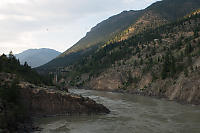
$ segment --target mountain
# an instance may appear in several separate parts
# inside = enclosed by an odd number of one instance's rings
[[[71,48],[63,53],[61,56],[64,55],[86,49],[92,46],[97,44],[99,42],[107,42],[110,38],[115,36],[118,32],[119,33],[125,29],[131,24],[139,17],[141,13],[138,11],[134,11],[130,10],[132,11],[124,11],[121,13],[117,15],[111,17],[106,20],[105,20],[98,24],[90,30],[91,31],[87,33],[85,37],[81,39]]]
[[[133,11],[134,10],[129,11],[125,11],[117,15],[111,17],[101,22],[91,29],[91,31],[86,34],[86,36],[81,39],[73,46],[67,50],[63,53],[57,58],[38,68],[38,69],[42,70],[53,69],[60,67],[66,66],[72,64],[86,56],[92,53],[100,47],[101,47],[108,43],[113,42],[121,41],[126,39],[134,35],[142,32],[146,30],[158,27],[167,23],[169,23],[181,18],[194,11],[200,7],[200,1],[196,0],[162,0],[164,1],[159,1],[155,3],[143,10]]]
[[[174,22],[163,25],[156,28],[150,29],[129,37],[128,39],[116,42],[112,42],[100,48],[90,55],[81,59],[81,60],[72,65],[65,67],[65,71],[61,70],[58,74],[59,79],[62,79],[62,84],[75,87],[100,90],[119,91],[149,96],[164,97],[171,100],[175,100],[186,103],[200,104],[200,88],[199,90],[200,83],[199,78],[200,80],[200,10],[191,13],[185,17]]]
[[[15,55],[17,59],[18,58],[20,60],[21,64],[25,64],[23,63],[26,62],[32,67],[37,67],[42,65],[50,61],[58,56],[59,56],[60,52],[57,51],[52,49],[44,48],[40,48],[42,49],[29,49],[25,51],[24,51],[21,53]]]

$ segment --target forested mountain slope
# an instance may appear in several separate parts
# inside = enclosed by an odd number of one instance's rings
[[[67,67],[70,71],[66,76],[62,76],[65,80],[65,84],[73,86],[84,87],[93,89],[108,90],[117,90],[140,94],[155,96],[162,96],[167,97],[172,100],[176,99],[184,102],[200,104],[200,88],[199,90],[200,82],[199,80],[200,70],[200,18],[199,11],[196,11],[193,15],[169,24],[164,25],[154,29],[150,29],[133,36],[128,39],[117,42],[110,43],[99,49],[93,54],[85,58],[71,66]]]
[[[86,36],[79,41],[73,46],[68,50],[64,52],[61,56],[44,65],[38,69],[42,70],[52,69],[69,65],[81,59],[81,58],[90,54],[100,47],[111,42],[114,42],[124,40],[132,36],[142,32],[148,29],[153,29],[160,26],[170,22],[176,21],[176,20],[181,18],[194,11],[200,7],[200,1],[196,0],[164,0],[155,3],[143,10],[135,11],[126,11],[112,17],[102,22],[93,28],[86,35]]]

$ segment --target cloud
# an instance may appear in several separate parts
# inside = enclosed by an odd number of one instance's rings
[[[26,49],[31,48],[40,48],[47,47],[55,49],[59,51],[64,51],[70,47],[74,44],[81,38],[95,25],[103,20],[124,10],[136,10],[144,8],[156,0],[96,0],[1,0],[0,3],[0,54],[7,53],[11,50],[15,53],[18,53]]]

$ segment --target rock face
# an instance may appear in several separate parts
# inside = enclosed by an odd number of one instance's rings
[[[101,104],[97,104],[95,101],[88,98],[84,98],[84,97],[66,92],[61,91],[52,89],[48,89],[43,87],[39,87],[29,83],[27,83],[23,82],[19,84],[22,89],[21,92],[23,96],[24,101],[33,114],[38,115],[56,115],[75,114],[79,114],[84,113],[88,114],[93,113],[108,113],[110,112],[106,107]]]

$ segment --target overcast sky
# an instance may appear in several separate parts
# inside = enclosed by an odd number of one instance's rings
[[[154,2],[159,0],[0,0],[0,54],[7,53],[12,50],[15,54],[31,48],[51,48],[61,52],[63,52],[69,48],[74,44],[81,38],[85,36],[86,32],[87,32],[98,23],[106,19],[111,16],[119,13],[125,10],[136,10],[145,8]]]

